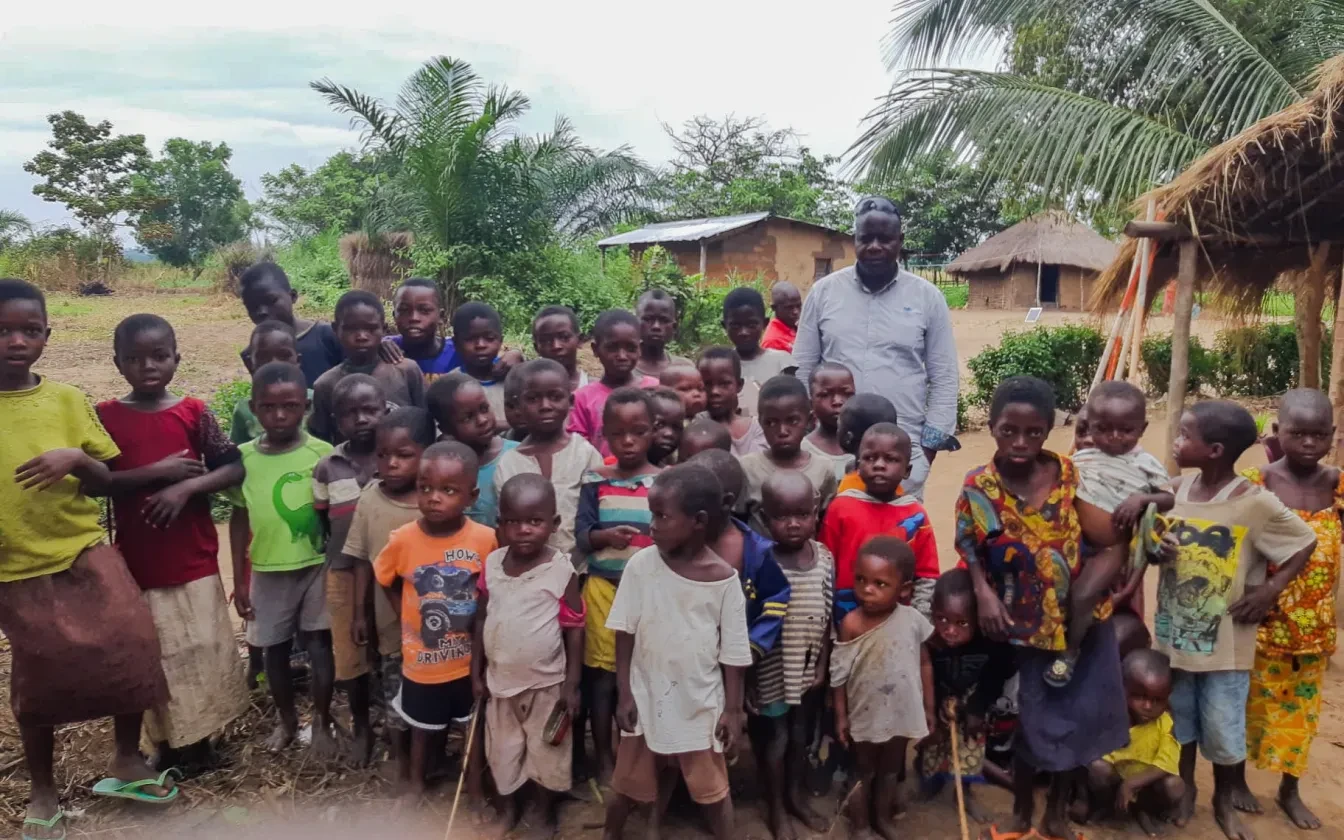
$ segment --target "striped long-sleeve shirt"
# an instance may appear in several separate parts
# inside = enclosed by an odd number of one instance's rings
[[[607,478],[595,472],[589,472],[584,476],[576,519],[576,540],[579,552],[586,555],[588,573],[612,580],[619,579],[629,558],[637,551],[651,545],[648,494],[656,474],[641,475],[629,478]],[[592,531],[614,528],[618,526],[631,526],[640,532],[625,549],[609,548],[594,550],[591,541]]]

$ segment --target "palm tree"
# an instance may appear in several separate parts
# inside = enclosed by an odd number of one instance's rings
[[[567,120],[559,119],[551,134],[533,138],[520,136],[514,128],[531,106],[526,96],[499,86],[487,86],[465,62],[440,56],[427,62],[406,80],[395,103],[389,104],[326,79],[311,84],[337,110],[351,115],[352,124],[362,129],[366,150],[387,157],[393,173],[378,184],[365,225],[371,235],[406,227],[441,251],[441,278],[450,293],[460,278],[473,273],[490,273],[492,255],[546,244],[556,238],[577,236],[648,215],[639,186],[650,177],[649,169],[625,148],[603,153],[581,144]]]
[[[1151,186],[1170,179],[1203,152],[1309,93],[1315,67],[1344,48],[1344,0],[1287,0],[1241,5],[1242,19],[1225,0],[1100,0],[1088,5],[1061,0],[898,0],[893,28],[887,41],[890,67],[905,72],[869,116],[865,130],[851,150],[854,163],[876,178],[891,176],[925,153],[947,150],[976,161],[988,178],[1030,185],[1052,200],[1072,205],[1127,204]],[[1041,78],[1039,74],[961,69],[950,65],[965,57],[1003,49],[1003,39],[1029,27],[1064,27],[1068,44],[1080,58],[1063,79]]]
[[[19,237],[32,232],[32,224],[27,218],[18,212],[0,209],[0,250],[15,244]]]

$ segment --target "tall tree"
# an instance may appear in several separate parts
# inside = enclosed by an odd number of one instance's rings
[[[0,250],[13,245],[22,236],[32,232],[32,225],[28,218],[17,212],[0,209]]]
[[[719,120],[703,115],[685,121],[679,128],[664,124],[664,128],[675,150],[670,169],[660,182],[660,197],[666,202],[661,215],[670,218],[714,216],[766,211],[783,216],[847,229],[852,222],[850,218],[854,197],[845,184],[833,174],[839,162],[833,157],[816,158],[791,129],[771,129],[761,118],[742,118],[731,115]]]
[[[113,135],[111,122],[105,121],[92,125],[80,114],[69,110],[47,116],[53,132],[49,147],[24,164],[24,170],[44,180],[33,188],[33,193],[47,200],[64,204],[87,231],[101,242],[114,245],[113,236],[118,219],[123,214],[133,214],[147,206],[145,197],[134,193],[132,186],[133,176],[145,170],[151,161],[143,135]]]
[[[232,153],[227,145],[174,138],[165,143],[161,157],[150,164],[142,174],[134,177],[132,195],[147,206],[135,220],[135,236],[142,246],[170,265],[189,267],[198,275],[205,259],[215,248],[246,236],[252,211],[243,196],[241,183],[227,167]]]
[[[267,217],[267,226],[286,240],[296,240],[315,235],[333,227],[347,233],[361,227],[379,177],[387,167],[378,157],[341,151],[310,172],[295,163],[277,172],[262,175],[263,198],[257,207]]]
[[[1104,0],[1086,5],[1050,0],[901,0],[889,42],[891,67],[904,73],[875,111],[852,151],[872,176],[902,168],[924,152],[947,150],[976,161],[987,176],[1033,186],[1050,199],[1080,209],[1089,204],[1125,204],[1154,184],[1168,180],[1204,151],[1303,97],[1312,87],[1312,72],[1322,61],[1344,49],[1344,11],[1337,0]],[[1007,72],[957,69],[957,60],[997,49],[1006,35]]]

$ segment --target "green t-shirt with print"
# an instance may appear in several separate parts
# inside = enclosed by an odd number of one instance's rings
[[[234,501],[247,509],[252,536],[248,551],[254,571],[267,572],[291,571],[325,563],[323,527],[314,505],[312,479],[315,465],[334,448],[320,439],[304,434],[301,443],[293,449],[280,454],[269,454],[259,451],[255,440],[239,445],[246,476]]]

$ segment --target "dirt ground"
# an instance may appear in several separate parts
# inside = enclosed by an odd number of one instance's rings
[[[393,818],[388,784],[378,775],[348,768],[315,766],[300,749],[275,758],[261,750],[259,740],[269,729],[267,699],[256,696],[252,710],[226,734],[223,750],[231,766],[185,783],[181,802],[163,810],[89,797],[88,789],[100,776],[112,739],[104,722],[68,728],[61,733],[57,777],[78,817],[70,822],[70,836],[228,835],[341,838],[395,832],[411,837],[443,837],[453,792],[451,782],[438,786],[422,814]],[[111,362],[111,336],[118,319],[135,312],[158,312],[176,325],[183,361],[174,387],[207,399],[215,388],[245,374],[237,354],[246,341],[251,327],[236,299],[216,295],[135,294],[96,298],[52,297],[53,338],[38,372],[82,387],[95,399],[115,397],[126,389]],[[1319,837],[1344,839],[1344,802],[1338,795],[1338,779],[1344,775],[1344,690],[1337,667],[1328,675],[1320,733],[1313,748],[1311,770],[1302,783],[1304,797],[1328,824]],[[952,507],[965,472],[989,459],[994,447],[984,430],[962,435],[962,451],[940,455],[926,489],[926,503],[934,522],[944,568],[952,565]],[[0,819],[16,830],[22,820],[26,782],[16,728],[7,708],[0,712]],[[955,311],[954,324],[961,363],[996,340],[1001,331],[1023,327],[1020,314]],[[958,838],[956,811],[947,801],[912,805],[901,825],[912,840]],[[766,838],[750,757],[744,755],[733,771],[739,838]],[[1298,833],[1271,804],[1277,779],[1252,769],[1250,785],[1268,807],[1267,814],[1247,820],[1259,838],[1282,838]],[[594,836],[603,810],[596,802],[573,801],[563,808],[562,837]],[[1201,800],[1196,820],[1185,829],[1167,834],[1201,840],[1221,838],[1207,807],[1211,784],[1207,764],[1200,764]],[[676,818],[669,834],[676,839],[703,835],[703,828],[693,817]],[[1160,456],[1166,448],[1161,418],[1155,416],[1144,445]],[[1007,815],[1010,800],[1006,792],[990,788],[981,795],[993,812]],[[1130,837],[1130,829],[1087,827],[1088,838]],[[1220,324],[1209,318],[1196,323],[1195,331],[1209,344]],[[1073,431],[1059,428],[1050,438],[1051,447],[1067,450]],[[8,648],[0,649],[0,680],[8,680]],[[456,836],[474,836],[469,820],[458,817]],[[1048,312],[1045,323],[1088,320]],[[814,803],[819,810],[834,812],[834,800]],[[1247,455],[1247,466],[1263,458],[1257,449]],[[227,543],[221,547],[222,568],[228,569]],[[846,837],[848,828],[840,822],[831,833]],[[1162,331],[1171,327],[1158,318],[1152,329]]]

